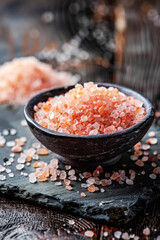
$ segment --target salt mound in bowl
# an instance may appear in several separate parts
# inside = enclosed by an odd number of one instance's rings
[[[65,164],[69,164],[75,167],[86,168],[95,167],[98,165],[110,165],[116,163],[120,159],[120,155],[136,144],[145,134],[151,125],[154,117],[154,111],[151,103],[145,98],[143,96],[132,90],[124,87],[112,84],[106,83],[97,83],[97,87],[115,88],[122,93],[130,97],[133,97],[144,104],[142,104],[145,110],[145,113],[141,119],[137,123],[122,130],[117,128],[115,132],[102,134],[103,132],[99,134],[95,135],[90,135],[89,131],[87,135],[81,135],[66,133],[49,129],[40,125],[34,120],[34,116],[35,112],[34,109],[36,105],[40,103],[45,102],[50,98],[51,100],[54,96],[58,96],[64,94],[76,86],[72,86],[65,88],[57,88],[46,91],[38,94],[30,99],[24,110],[25,116],[31,130],[37,139],[45,146],[52,151],[59,155],[59,159]]]

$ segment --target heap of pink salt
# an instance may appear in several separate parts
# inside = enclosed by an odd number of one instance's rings
[[[145,115],[145,109],[142,102],[130,96],[128,96],[118,91],[118,89],[111,87],[107,88],[103,87],[99,87],[92,82],[84,83],[84,88],[82,85],[78,84],[72,89],[64,95],[57,96],[53,98],[49,98],[47,102],[41,102],[34,106],[35,111],[34,116],[35,121],[44,127],[63,133],[81,135],[89,135],[106,134],[115,132],[120,131],[129,127],[137,123],[142,120]]]
[[[25,57],[23,58],[15,59],[12,61],[6,63],[0,67],[0,103],[11,103],[22,104],[26,103],[29,98],[39,91],[49,88],[53,87],[66,86],[70,85],[75,84],[75,81],[71,74],[63,72],[58,72],[52,69],[50,65],[40,62],[36,58],[32,57]]]

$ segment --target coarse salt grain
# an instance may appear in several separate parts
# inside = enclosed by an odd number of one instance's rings
[[[147,226],[144,230],[143,228],[143,231],[142,231],[145,236],[149,236],[150,234],[150,230]]]
[[[30,173],[32,174],[29,174],[29,182],[31,183],[35,183],[37,180],[34,173]]]
[[[137,123],[142,120],[145,115],[145,109],[142,102],[130,96],[126,96],[126,95],[118,91],[118,89],[110,87],[108,89],[104,87],[98,87],[95,83],[89,82],[91,83],[85,83],[83,88],[83,85],[78,84],[72,89],[64,95],[57,96],[53,98],[49,98],[47,102],[39,103],[35,108],[34,119],[42,126],[62,133],[84,135],[90,135],[105,134],[120,131],[129,127]],[[54,114],[54,118],[50,118],[50,113]],[[126,106],[129,111],[130,112],[126,111]],[[123,111],[123,116],[121,116]]]
[[[94,232],[90,230],[86,230],[88,231],[85,231],[84,235],[87,237],[92,238],[94,236]]]

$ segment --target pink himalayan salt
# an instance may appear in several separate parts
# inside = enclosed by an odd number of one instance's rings
[[[34,118],[41,126],[63,133],[71,134],[84,135],[89,135],[106,134],[115,132],[120,131],[129,127],[137,123],[142,120],[145,115],[145,109],[142,102],[130,96],[126,96],[126,95],[118,91],[118,89],[112,87],[108,88],[103,87],[99,87],[92,82],[84,83],[84,88],[82,85],[78,84],[72,89],[64,95],[57,96],[53,98],[49,98],[47,102],[41,102],[37,104],[34,108],[35,111]]]
[[[75,81],[69,73],[62,72],[58,72],[52,69],[50,65],[40,62],[36,58],[32,57],[25,57],[23,58],[15,59],[0,66],[0,103],[11,103],[22,104],[26,103],[29,98],[39,91],[49,88],[53,87],[64,86],[75,84]]]

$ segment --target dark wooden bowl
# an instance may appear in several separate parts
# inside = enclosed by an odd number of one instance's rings
[[[125,152],[136,144],[145,134],[150,127],[153,121],[154,117],[154,109],[152,105],[149,100],[148,100],[138,93],[130,89],[121,86],[108,83],[96,83],[100,86],[109,87],[114,87],[125,94],[136,98],[143,102],[144,106],[146,110],[146,115],[143,120],[136,124],[124,130],[115,133],[98,135],[87,135],[87,136],[67,134],[62,133],[47,129],[41,126],[36,122],[34,121],[33,116],[34,113],[33,106],[40,102],[47,101],[48,97],[51,97],[62,94],[73,88],[75,86],[70,86],[66,88],[56,88],[41,92],[36,95],[29,100],[24,109],[25,117],[31,130],[34,135],[42,144],[55,153],[59,155],[59,159],[65,164],[69,164],[75,167],[82,168],[93,168],[99,165],[111,165],[117,162],[120,158],[121,154]]]

